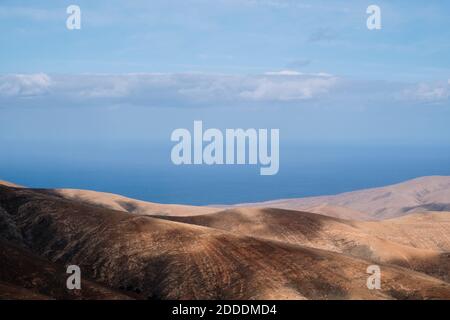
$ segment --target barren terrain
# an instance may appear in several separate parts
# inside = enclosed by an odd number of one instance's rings
[[[309,212],[273,208],[243,207],[228,209],[153,204],[108,194],[86,191],[29,189],[9,184],[1,184],[0,190],[0,298],[7,299],[275,299],[450,299],[450,232],[450,212],[424,212],[381,221],[362,221],[338,218]],[[65,288],[65,265],[78,264],[82,271],[82,289],[71,291]],[[382,272],[382,289],[370,291],[366,285],[368,275],[365,270],[372,264],[380,265]],[[122,201],[135,204],[124,206]]]

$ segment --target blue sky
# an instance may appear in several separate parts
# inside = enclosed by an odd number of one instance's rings
[[[0,72],[5,73],[93,73],[162,72],[258,73],[288,69],[297,69],[304,72],[323,72],[361,78],[410,81],[447,80],[450,68],[449,54],[450,50],[448,20],[450,5],[444,1],[413,2],[409,1],[351,1],[250,0],[122,1],[7,1],[0,2],[1,51],[0,56]],[[82,8],[82,30],[71,32],[65,29],[66,7],[74,2]],[[366,27],[366,7],[374,2],[382,8],[382,31],[369,32]]]
[[[450,139],[450,47],[448,21],[449,3],[442,1],[413,2],[409,1],[301,1],[285,0],[81,1],[4,1],[0,1],[0,139],[28,141],[142,140],[166,143],[172,129],[191,126],[193,120],[204,120],[206,125],[225,128],[242,127],[280,128],[282,140],[298,142],[421,143],[448,143]],[[382,31],[369,31],[366,27],[366,6],[376,3],[382,10]],[[82,13],[82,30],[66,30],[66,7],[71,4],[80,5]]]

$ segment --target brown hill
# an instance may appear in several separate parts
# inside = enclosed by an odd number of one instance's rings
[[[6,181],[2,180],[0,180],[0,185],[2,185],[12,187],[19,188],[23,188],[23,186],[18,185],[11,182]]]
[[[412,214],[398,218],[374,222],[354,222],[355,226],[362,229],[367,233],[392,241],[413,247],[445,252],[450,252],[450,212],[428,212],[426,213],[418,213]]]
[[[163,204],[137,200],[114,194],[87,190],[67,189],[55,189],[45,191],[62,197],[66,199],[71,199],[115,210],[124,211],[137,214],[158,215],[171,215],[176,216],[205,214],[220,210],[218,209],[210,207],[182,205],[170,204]]]
[[[303,198],[285,199],[258,203],[238,205],[241,206],[266,207],[297,210],[310,211],[322,214],[350,219],[367,220],[380,220],[398,217],[412,213],[421,213],[431,211],[450,211],[450,176],[431,176],[419,178],[401,183],[385,187],[362,190],[335,195]],[[355,214],[351,216],[346,213],[342,214],[342,208],[356,210]]]
[[[144,298],[185,299],[272,299],[288,298],[299,299],[362,299],[431,298],[450,299],[450,284],[427,275],[404,268],[382,264],[382,290],[367,290],[365,269],[373,262],[339,253],[278,241],[247,236],[222,230],[108,209],[31,190],[0,186],[0,205],[3,209],[2,214],[7,216],[9,235],[18,231],[21,237],[15,239],[33,253],[59,265],[75,264],[80,266],[83,273],[95,281],[116,290],[125,289]],[[11,266],[1,264],[0,268],[11,280]],[[311,236],[317,231],[317,227],[311,226]]]
[[[396,264],[424,272],[448,280],[450,275],[450,213],[434,213],[409,216],[397,219],[380,222],[361,222],[345,220],[312,213],[280,209],[254,208],[247,207],[226,210],[221,212],[206,215],[189,217],[160,217],[169,220],[205,226],[240,234],[332,251],[342,253],[377,262]]]
[[[63,266],[38,256],[26,249],[0,239],[0,261],[2,261],[0,268],[0,299],[90,299],[131,299],[131,297],[83,278],[81,290],[67,290],[66,285],[67,275]]]

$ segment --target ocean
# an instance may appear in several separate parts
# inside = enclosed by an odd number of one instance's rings
[[[234,165],[224,166],[190,165],[174,166],[170,160],[170,147],[142,142],[104,142],[100,143],[16,142],[2,142],[2,151],[0,159],[0,179],[32,187],[47,188],[73,188],[94,190],[114,193],[138,199],[155,202],[199,205],[230,204],[263,201],[278,199],[334,194],[366,188],[383,186],[422,176],[433,175],[450,175],[450,150],[447,146],[425,145],[355,145],[321,144],[312,145],[296,144],[282,145],[280,151],[280,169],[278,174],[273,176],[260,176],[258,165]]]

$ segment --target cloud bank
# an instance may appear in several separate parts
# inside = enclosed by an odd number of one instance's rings
[[[0,101],[4,104],[12,104],[29,103],[46,101],[51,104],[60,101],[82,105],[87,104],[123,104],[149,106],[185,106],[244,103],[287,102],[303,101],[321,97],[329,92],[340,80],[335,76],[324,74],[304,74],[296,72],[284,71],[257,75],[236,75],[189,73],[171,74],[161,73],[112,75],[108,74],[62,75],[31,74],[27,75],[20,74],[0,76]]]
[[[23,74],[8,75],[0,77],[0,96],[7,97],[23,97],[41,95],[47,93],[51,85],[51,80],[49,76],[45,74],[41,73],[40,74],[22,75]]]
[[[336,103],[343,105],[353,105],[369,101],[374,104],[384,105],[391,102],[406,103],[422,103],[426,102],[447,103],[450,98],[450,83],[393,84],[385,82],[365,82],[347,79],[325,73],[312,73],[308,74],[289,70],[283,70],[254,75],[239,75],[192,73],[97,74],[64,75],[32,74],[13,74],[0,76],[0,107],[41,106],[69,106],[137,106],[160,107],[203,107],[259,105],[276,105],[291,104],[306,105],[311,102]]]
[[[428,102],[437,102],[448,101],[450,98],[450,78],[447,82],[425,83],[420,83],[415,86],[411,88],[406,89],[403,93],[403,98],[405,99],[412,98],[419,101]]]

